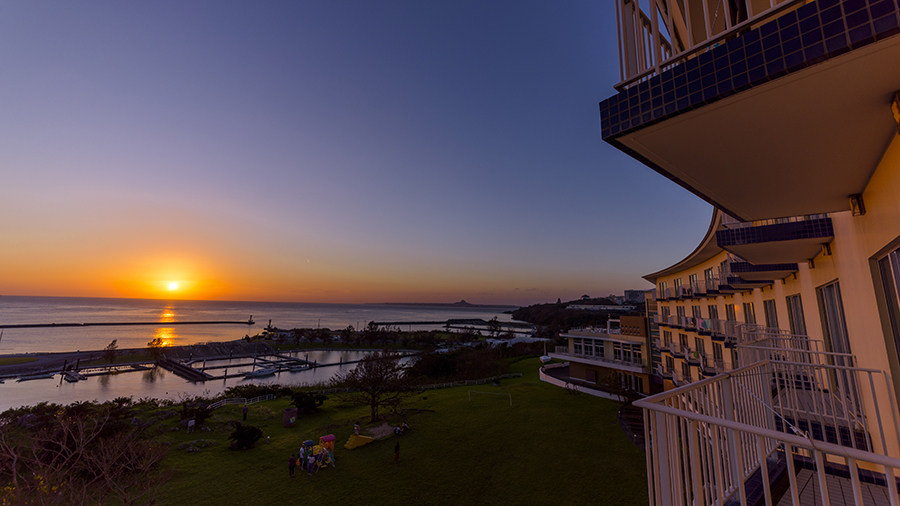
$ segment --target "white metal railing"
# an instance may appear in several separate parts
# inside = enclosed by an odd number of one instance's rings
[[[275,396],[271,394],[268,394],[263,396],[259,396],[251,399],[243,398],[232,398],[220,400],[210,404],[208,409],[213,410],[228,404],[245,404],[249,405],[264,401],[274,400]]]
[[[644,12],[637,0],[616,0],[616,8],[621,82],[614,87],[620,91],[652,77],[722,43],[744,31],[776,18],[789,9],[804,4],[808,0],[772,0],[760,2],[751,0],[650,0],[650,12]]]
[[[861,505],[858,466],[883,472],[889,484],[895,483],[895,470],[900,469],[897,444],[900,434],[896,403],[890,377],[883,371],[818,363],[765,360],[704,380],[665,392],[633,403],[644,409],[650,504],[655,505],[703,505],[722,504],[731,497],[747,504],[746,480],[757,472],[766,478],[772,459],[780,459],[787,467],[790,499],[800,505],[794,458],[800,457],[815,460],[821,493],[816,500],[831,505],[825,480],[827,462],[847,465],[850,470],[850,482]],[[768,478],[761,479],[767,504],[774,504]],[[892,504],[899,505],[896,486],[887,489]]]
[[[555,354],[560,356],[584,359],[615,365],[641,368],[644,369],[648,366],[643,359],[639,360],[630,360],[610,358],[604,356],[592,355],[581,353],[570,352],[567,347],[563,347],[557,346]]]

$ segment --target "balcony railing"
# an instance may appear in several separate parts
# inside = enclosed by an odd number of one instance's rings
[[[643,360],[620,360],[612,358],[586,354],[582,353],[577,353],[570,351],[568,347],[562,346],[557,346],[556,349],[555,354],[564,357],[578,359],[589,360],[595,362],[599,362],[613,367],[620,366],[635,368],[639,368],[645,372],[647,366]]]
[[[742,31],[775,18],[791,7],[804,4],[807,0],[789,0],[762,2],[743,0],[709,2],[705,0],[661,0],[650,2],[651,12],[643,12],[637,0],[616,0],[621,82],[615,87],[620,91],[650,78],[732,38]]]
[[[900,469],[899,449],[900,427],[891,378],[881,371],[833,364],[839,357],[813,352],[799,362],[764,360],[718,376],[686,385],[634,403],[645,410],[649,491],[651,505],[687,504],[702,505],[723,504],[730,499],[748,504],[746,481],[755,475],[761,481],[766,505],[775,503],[769,481],[769,467],[774,461],[785,466],[789,485],[785,495],[798,505],[800,495],[808,493],[798,485],[794,460],[814,462],[819,479],[818,504],[830,504],[826,482],[827,465],[846,465],[857,504],[862,504],[859,468],[880,471],[888,484],[895,484],[896,470]],[[887,486],[891,504],[899,504],[896,486]],[[799,349],[796,358],[806,350]]]

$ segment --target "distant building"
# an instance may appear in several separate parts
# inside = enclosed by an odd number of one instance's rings
[[[608,320],[606,328],[588,328],[576,329],[560,335],[567,340],[567,346],[557,346],[551,357],[569,361],[569,380],[589,387],[608,388],[612,377],[622,389],[642,394],[650,393],[650,362],[647,319],[642,316],[624,316]]]
[[[644,303],[645,294],[645,290],[625,290],[624,294],[624,298],[625,302],[640,303]]]

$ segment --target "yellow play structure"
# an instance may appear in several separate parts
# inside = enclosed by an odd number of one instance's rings
[[[352,449],[369,443],[375,440],[374,438],[355,434],[352,434],[343,448],[348,449]]]

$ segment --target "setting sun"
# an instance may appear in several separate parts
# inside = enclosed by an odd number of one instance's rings
[[[170,282],[168,285],[168,289],[172,291],[177,290],[179,286],[177,282]]]

